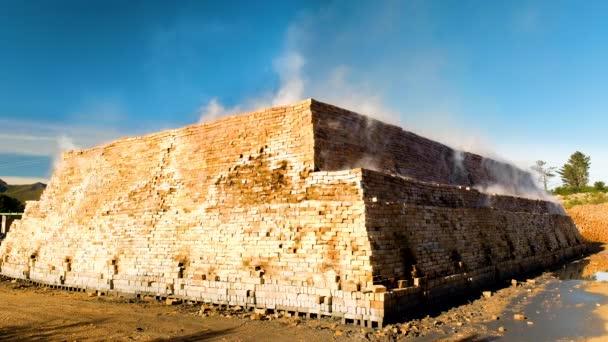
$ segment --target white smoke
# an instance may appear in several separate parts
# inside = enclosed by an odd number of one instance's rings
[[[238,106],[231,108],[227,109],[221,104],[217,98],[212,98],[209,102],[200,108],[199,109],[199,116],[200,114],[199,122],[206,122],[215,120],[231,114],[235,114],[241,112],[240,107]]]
[[[61,134],[56,139],[56,146],[55,151],[53,157],[53,170],[57,169],[61,161],[61,157],[63,152],[75,150],[81,149],[80,148],[69,135]]]
[[[277,92],[273,97],[271,102],[273,106],[278,106],[296,102],[301,100],[304,95],[305,83],[301,73],[305,63],[304,59],[300,53],[294,51],[290,51],[275,62],[275,70],[277,70],[280,80],[281,85]]]
[[[305,92],[305,81],[302,75],[302,69],[305,63],[304,58],[298,52],[292,51],[287,51],[284,55],[280,56],[274,63],[274,69],[278,76],[280,82],[277,91],[268,95],[262,95],[256,98],[251,98],[245,101],[241,104],[230,107],[224,107],[217,98],[213,98],[199,109],[199,122],[208,122],[229,115],[289,104],[297,102],[303,99]]]
[[[57,139],[57,146],[59,151],[62,152],[70,150],[75,150],[80,148],[75,144],[73,139],[70,137],[66,135],[60,135]]]
[[[489,159],[483,159],[481,166],[494,181],[486,184],[477,184],[473,187],[478,191],[490,194],[497,195],[515,196],[524,198],[541,200],[559,203],[557,199],[543,190],[538,181],[537,177],[534,177],[530,172],[520,169],[512,164],[503,162],[499,162]]]
[[[425,47],[401,56],[404,60],[380,53],[367,71],[347,65],[349,57],[358,53],[362,47],[358,36],[352,33],[366,26],[381,40],[385,39],[384,34],[400,36],[393,26],[397,22],[393,10],[377,11],[371,6],[372,13],[366,13],[366,22],[351,22],[351,27],[344,27],[332,33],[341,40],[328,39],[320,28],[325,27],[343,14],[339,6],[334,4],[320,12],[303,16],[287,31],[285,50],[273,63],[273,68],[278,77],[279,85],[276,90],[249,98],[236,105],[225,107],[218,98],[213,98],[199,108],[199,122],[205,122],[229,115],[297,102],[310,97],[372,117],[398,126],[454,148],[454,171],[466,178],[462,152],[471,152],[506,163],[494,150],[490,141],[469,122],[459,117],[453,109],[457,107],[453,87],[442,79],[442,70],[450,60],[438,49]],[[548,200],[554,199],[542,190],[519,179],[508,179],[519,176],[518,172],[495,176],[499,182],[482,186],[477,189],[484,192]],[[371,168],[375,168],[372,160],[361,160],[358,164],[364,164]],[[430,104],[421,112],[416,109],[421,102]],[[390,5],[400,7],[399,2]]]

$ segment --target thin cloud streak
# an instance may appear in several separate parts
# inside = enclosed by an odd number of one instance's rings
[[[42,183],[48,184],[49,180],[48,178],[38,177],[25,177],[5,176],[1,176],[0,174],[0,179],[11,185],[31,184],[39,182]]]
[[[74,125],[61,125],[27,121],[9,120],[0,120],[0,126],[3,130],[16,133],[7,134],[5,133],[0,134],[0,153],[9,153],[38,156],[53,156],[57,154],[59,150],[65,150],[66,148],[89,147],[113,140],[123,135],[118,130],[98,127]],[[73,141],[71,145],[65,142],[67,138]]]

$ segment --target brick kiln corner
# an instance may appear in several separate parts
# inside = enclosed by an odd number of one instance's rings
[[[141,137],[122,139],[105,146],[65,153],[41,199],[28,204],[22,220],[15,222],[0,248],[0,273],[6,276],[68,287],[120,293],[178,297],[212,303],[295,311],[378,324],[399,316],[415,305],[448,293],[456,293],[531,269],[552,265],[583,250],[578,233],[570,218],[556,211],[552,203],[515,197],[485,195],[469,187],[501,183],[496,170],[526,180],[529,175],[513,167],[472,154],[455,152],[446,146],[364,116],[313,100],[306,100],[299,103],[231,117]]]

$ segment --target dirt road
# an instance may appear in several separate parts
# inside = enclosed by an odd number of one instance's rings
[[[201,312],[201,306],[192,304],[170,305],[154,301],[136,301],[118,297],[101,297],[37,287],[23,283],[6,280],[0,281],[0,341],[34,340],[71,341],[126,340],[159,341],[167,340],[188,341],[318,341],[339,340],[380,341],[403,340],[444,341],[608,341],[608,283],[588,280],[595,272],[608,271],[608,252],[601,252],[571,264],[557,272],[544,274],[532,279],[519,279],[516,287],[506,282],[501,289],[480,294],[476,299],[458,306],[446,307],[445,311],[387,326],[382,329],[370,329],[349,325],[345,326],[332,319],[305,319],[278,314],[260,315],[251,317],[252,313],[233,309],[223,311],[208,307]]]
[[[280,322],[266,321],[253,321],[249,319],[227,318],[218,314],[204,318],[194,314],[200,308],[188,305],[170,306],[156,302],[132,302],[128,300],[114,297],[91,297],[83,293],[73,293],[2,281],[0,285],[0,340],[62,340],[72,341],[95,340],[174,340],[195,341],[202,340],[257,341],[267,340],[284,341],[319,341],[331,339],[334,333],[328,329],[324,331],[315,329],[308,325],[294,325],[293,321]]]

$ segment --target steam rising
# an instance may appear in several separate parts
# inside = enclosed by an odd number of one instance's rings
[[[66,151],[76,150],[81,148],[75,144],[74,140],[70,137],[64,134],[61,135],[56,138],[56,151],[54,155],[53,165],[53,169],[57,168],[61,160],[61,154]]]
[[[513,196],[557,202],[554,197],[549,195],[543,190],[539,186],[536,182],[535,178],[530,172],[524,171],[511,164],[500,162],[490,159],[484,158],[482,162],[482,167],[490,176],[493,182],[486,184],[477,184],[473,187],[481,192],[502,195]]]
[[[297,52],[289,50],[286,54],[278,58],[274,64],[274,69],[278,75],[280,83],[279,89],[272,94],[246,100],[243,104],[227,108],[221,104],[217,98],[213,98],[205,105],[199,109],[199,122],[205,122],[217,119],[228,115],[252,111],[269,107],[284,105],[300,101],[304,98],[305,90],[305,83],[301,73],[304,65],[304,58]]]
[[[433,49],[412,50],[412,58],[404,57],[402,64],[379,53],[377,63],[370,65],[369,70],[363,70],[344,64],[354,54],[361,49],[361,45],[332,46],[319,28],[324,27],[335,17],[342,15],[340,8],[331,5],[322,12],[304,16],[290,27],[286,36],[285,51],[272,63],[280,84],[277,89],[245,100],[235,106],[224,106],[218,98],[213,98],[199,108],[199,122],[206,122],[228,115],[293,103],[311,97],[396,125],[443,143],[453,148],[452,155],[437,163],[453,163],[441,166],[452,171],[450,182],[454,184],[467,184],[472,179],[465,162],[465,152],[472,152],[495,159],[484,159],[482,167],[493,182],[474,185],[475,189],[485,193],[516,196],[551,201],[556,200],[537,185],[532,175],[506,162],[494,153],[489,142],[472,127],[461,125],[462,121],[452,115],[451,96],[441,78],[441,69],[447,60]],[[392,35],[398,32],[390,25],[397,25],[392,14],[399,11],[387,11],[380,13],[366,13],[365,18],[373,18],[365,25],[357,22],[355,27],[368,27],[378,29],[379,39],[384,39],[383,35]],[[393,103],[400,103],[395,98],[408,97],[414,104],[420,98],[433,105],[437,110],[419,113],[409,108],[394,109]],[[368,120],[367,135],[381,153],[386,143],[381,135],[373,134],[374,120]],[[350,167],[380,168],[373,157],[363,157]],[[353,35],[353,26],[335,34],[344,37]],[[319,50],[331,55],[325,59],[316,54]],[[402,79],[395,80],[394,74],[404,75]],[[402,90],[401,94],[394,90]],[[396,3],[392,6],[402,6]]]
[[[66,135],[62,135],[57,138],[57,140],[58,150],[61,152],[71,150],[75,150],[80,148],[74,143],[73,139]]]

